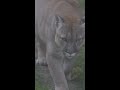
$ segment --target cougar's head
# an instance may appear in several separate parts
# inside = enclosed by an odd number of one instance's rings
[[[55,42],[61,49],[64,55],[67,59],[71,59],[78,55],[79,53],[80,48],[83,44],[85,39],[85,17],[79,19],[75,19],[74,22],[72,19],[72,21],[69,19],[65,19],[67,18],[56,15],[55,18],[55,30],[56,28]]]

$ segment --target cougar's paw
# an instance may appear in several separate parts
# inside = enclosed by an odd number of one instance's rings
[[[66,74],[66,79],[70,81],[73,80],[72,74],[70,72],[67,76]]]
[[[77,76],[73,75],[73,73],[68,73],[70,74],[66,75],[66,79],[69,81],[71,81],[77,79]]]
[[[35,62],[35,63],[43,66],[47,66],[47,62],[46,62],[45,58],[39,58],[41,59],[37,59]]]

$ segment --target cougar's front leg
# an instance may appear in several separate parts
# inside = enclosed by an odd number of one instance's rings
[[[64,60],[63,68],[64,70],[65,75],[67,80],[72,80],[72,78],[71,73],[73,68],[75,64],[75,60],[67,61],[69,60]]]
[[[62,63],[61,56],[60,58],[59,54],[56,53],[58,52],[54,52],[56,51],[52,48],[54,48],[52,44],[47,48],[47,56],[46,54],[48,66],[49,70],[54,82],[55,86],[55,90],[69,90],[66,78],[65,77],[65,76]]]
[[[38,51],[37,55],[38,53],[37,57],[38,55],[38,57],[36,61],[36,64],[38,64],[46,66],[47,65],[46,58],[46,49],[44,44],[40,41],[36,43],[36,44]]]

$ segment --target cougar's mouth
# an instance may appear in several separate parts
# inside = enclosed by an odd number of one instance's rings
[[[71,59],[76,56],[76,53],[72,53],[72,54],[65,52],[65,56],[69,59]]]

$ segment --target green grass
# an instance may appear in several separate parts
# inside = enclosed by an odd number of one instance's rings
[[[85,0],[79,0],[80,4],[80,7],[84,9],[85,7]]]
[[[39,84],[41,83],[36,80],[35,81],[35,90],[49,90],[48,87],[44,86],[41,84]]]
[[[73,72],[73,77],[81,80],[84,80],[85,72],[85,47],[82,47],[80,50],[80,55],[77,61],[76,60],[76,64],[75,68],[73,68],[72,74]]]

